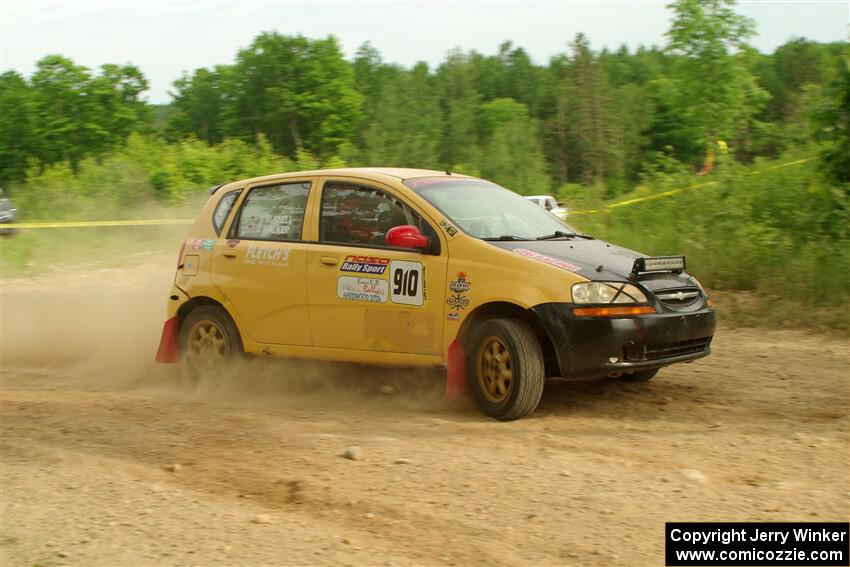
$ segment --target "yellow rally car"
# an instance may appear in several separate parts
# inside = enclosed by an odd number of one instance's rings
[[[499,419],[515,419],[531,413],[539,403],[546,376],[571,378],[613,376],[629,380],[649,380],[661,367],[709,355],[716,315],[699,282],[684,271],[684,257],[649,258],[580,233],[527,199],[487,181],[452,173],[413,169],[363,168],[289,173],[239,181],[215,188],[182,246],[157,360],[172,363],[181,358],[195,374],[244,353],[399,366],[439,366],[448,368],[447,395],[458,394],[467,382],[484,412]]]

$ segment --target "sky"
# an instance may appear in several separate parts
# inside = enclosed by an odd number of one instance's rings
[[[0,69],[31,75],[39,58],[49,54],[61,54],[94,70],[104,63],[132,63],[141,69],[151,84],[145,98],[154,103],[169,103],[173,80],[197,68],[232,63],[238,50],[247,46],[262,30],[317,38],[335,35],[349,59],[366,40],[379,50],[385,61],[409,66],[421,60],[435,67],[453,47],[492,55],[506,39],[525,49],[535,63],[545,64],[551,56],[567,51],[567,45],[579,31],[588,35],[593,48],[664,44],[671,15],[664,1],[562,0],[490,1],[342,0],[144,0],[140,2],[120,0],[1,0],[0,5]],[[758,35],[750,42],[761,51],[770,52],[793,36],[820,41],[847,41],[850,18],[849,0],[740,0],[736,11],[755,20]]]

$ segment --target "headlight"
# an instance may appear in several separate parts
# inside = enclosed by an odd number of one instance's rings
[[[689,276],[692,282],[700,291],[702,295],[705,299],[706,303],[709,308],[713,308],[714,304],[712,300],[708,296],[704,288],[700,282],[694,276]]]
[[[705,290],[699,281],[695,277],[691,276],[689,276],[692,283],[699,289],[703,296],[707,296]]]
[[[631,303],[640,303],[647,302],[646,296],[635,286],[631,284],[612,282],[583,282],[572,285],[572,292],[573,302],[577,304],[599,304],[612,303],[616,304]]]

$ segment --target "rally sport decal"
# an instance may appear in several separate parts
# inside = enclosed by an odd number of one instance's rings
[[[337,281],[337,296],[341,299],[373,303],[385,303],[390,302],[403,305],[422,306],[426,297],[425,288],[425,269],[421,262],[394,260],[383,257],[348,255],[340,266]]]

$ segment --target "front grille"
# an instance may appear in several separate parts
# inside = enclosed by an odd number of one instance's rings
[[[688,354],[692,354],[704,352],[709,348],[712,337],[701,338],[655,345],[650,345],[634,346],[626,349],[625,359],[630,362],[634,362],[648,360],[657,360],[675,357]]]
[[[682,287],[660,290],[655,292],[656,297],[664,304],[673,308],[689,306],[697,301],[700,296],[700,292],[698,288],[694,287]]]

